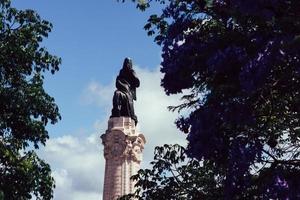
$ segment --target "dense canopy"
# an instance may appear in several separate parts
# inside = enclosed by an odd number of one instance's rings
[[[190,113],[179,118],[176,123],[179,129],[186,133],[188,142],[187,154],[201,161],[209,161],[216,167],[215,177],[223,176],[221,184],[225,187],[222,199],[244,199],[250,196],[254,199],[281,199],[286,198],[295,199],[300,197],[300,108],[299,104],[300,72],[300,2],[296,0],[178,0],[171,1],[155,0],[164,6],[161,15],[151,15],[145,27],[149,35],[155,35],[155,40],[162,48],[162,66],[161,71],[164,75],[161,83],[167,95],[181,93],[185,90],[189,91],[188,95],[183,96],[183,104],[171,108],[172,110],[189,108]],[[142,10],[147,9],[152,1],[137,1],[137,6]]]

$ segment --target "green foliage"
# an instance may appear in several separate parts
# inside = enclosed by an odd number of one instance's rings
[[[51,71],[52,74],[59,69],[60,59],[50,54],[45,48],[40,46],[41,43],[51,30],[52,24],[47,21],[41,19],[39,15],[33,10],[18,10],[12,7],[9,0],[1,0],[0,5],[0,105],[0,195],[0,199],[31,199],[33,195],[38,199],[51,199],[53,195],[54,180],[51,176],[50,166],[38,157],[32,149],[34,147],[35,149],[39,148],[40,144],[44,145],[49,136],[45,128],[48,123],[55,124],[60,118],[57,105],[54,103],[54,99],[45,92],[43,88],[43,74],[47,71]]]
[[[181,146],[176,144],[174,145],[166,145],[155,148],[155,152],[154,159],[151,163],[151,169],[143,169],[139,170],[138,174],[133,176],[132,179],[136,181],[136,192],[122,197],[119,200],[126,200],[135,198],[141,200],[145,199],[150,200],[175,200],[198,199],[205,199],[210,200],[223,199],[221,191],[223,190],[220,183],[222,181],[222,177],[216,177],[214,174],[214,166],[208,162],[200,162],[194,159],[188,158],[187,159],[185,149]]]

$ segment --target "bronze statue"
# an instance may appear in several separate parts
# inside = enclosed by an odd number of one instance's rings
[[[132,67],[132,60],[129,58],[125,58],[123,65],[123,67],[120,71],[119,74],[116,79],[116,90],[113,97],[113,107],[111,117],[118,117],[122,116],[127,117],[131,117],[135,122],[136,125],[137,123],[137,117],[135,114],[134,110],[133,101],[136,100],[136,88],[139,87],[140,83],[139,79],[137,77],[135,72]]]

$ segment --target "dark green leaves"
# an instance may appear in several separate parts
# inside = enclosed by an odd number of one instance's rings
[[[149,169],[143,169],[138,172],[139,173],[131,178],[136,181],[136,193],[128,195],[121,198],[122,200],[129,199],[134,197],[141,200],[144,199],[154,200],[158,199],[163,200],[176,200],[180,199],[184,200],[189,199],[223,199],[219,192],[223,190],[220,186],[222,179],[221,177],[215,178],[212,170],[214,166],[207,162],[200,162],[194,159],[189,159],[186,157],[185,150],[181,145],[165,145],[160,147],[155,147],[155,152],[154,159],[151,163],[152,167]]]

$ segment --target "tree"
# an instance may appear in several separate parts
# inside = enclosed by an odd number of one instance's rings
[[[187,158],[184,147],[176,144],[174,145],[166,145],[155,148],[154,159],[151,163],[152,169],[143,169],[138,172],[139,173],[131,178],[136,181],[136,185],[137,189],[135,193],[123,197],[119,200],[124,200],[132,198],[143,200],[143,199],[154,200],[160,199],[161,200],[175,200],[198,199],[214,200],[218,197],[221,198],[222,185],[220,184],[221,180],[214,176],[213,167],[211,163],[205,162],[201,163],[195,159],[191,158]]]
[[[42,20],[38,14],[32,10],[18,10],[12,7],[10,0],[0,0],[0,100],[0,193],[1,199],[31,199],[33,195],[38,199],[51,199],[53,195],[54,180],[51,176],[50,166],[37,156],[34,150],[45,144],[49,136],[45,127],[49,122],[52,124],[56,123],[60,118],[57,105],[54,102],[54,98],[50,97],[43,89],[43,74],[49,70],[53,73],[59,69],[60,59],[50,54],[45,48],[40,46],[43,40],[51,30],[52,26],[48,21]]]
[[[161,71],[164,75],[161,84],[167,95],[180,93],[184,90],[189,90],[189,94],[182,97],[183,103],[178,106],[169,107],[172,111],[187,108],[191,110],[189,114],[181,117],[176,121],[177,127],[187,134],[188,145],[187,150],[188,155],[201,161],[212,163],[217,168],[214,172],[216,176],[224,176],[222,183],[224,199],[295,199],[300,198],[300,125],[299,117],[300,109],[299,103],[300,73],[300,2],[296,0],[178,0],[172,1],[162,0],[155,1],[165,5],[160,15],[151,15],[145,27],[149,35],[155,35],[155,41],[162,46],[162,66]],[[150,1],[138,1],[137,5],[142,11],[150,6]]]

